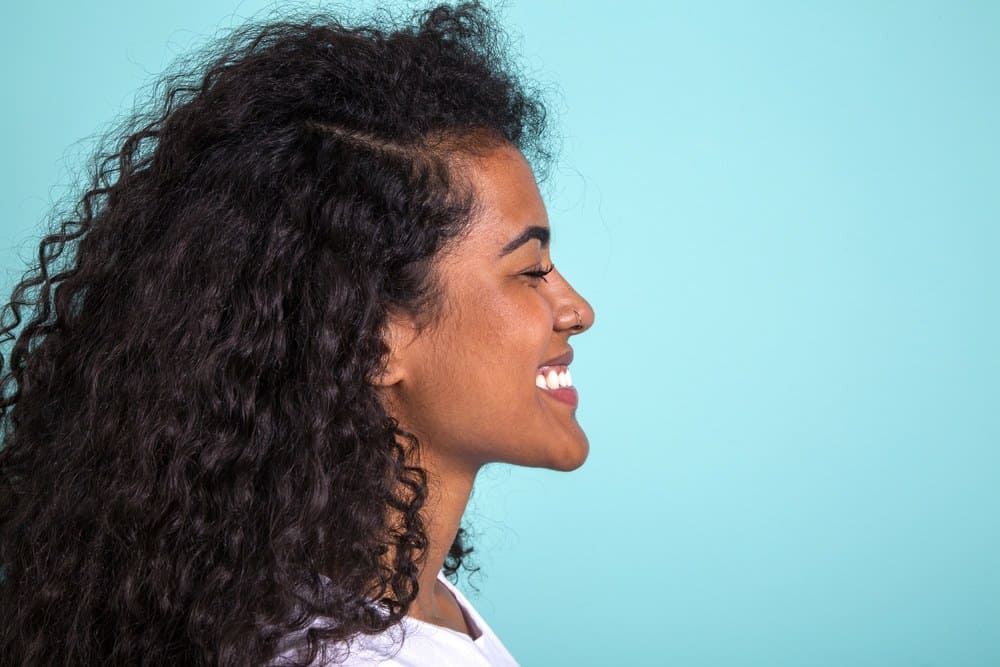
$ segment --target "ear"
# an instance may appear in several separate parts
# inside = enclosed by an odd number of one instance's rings
[[[407,378],[408,372],[409,348],[417,334],[417,327],[410,317],[400,314],[390,314],[383,330],[383,337],[388,348],[387,356],[384,362],[384,368],[382,373],[374,378],[373,384],[378,387],[387,387],[397,384]]]

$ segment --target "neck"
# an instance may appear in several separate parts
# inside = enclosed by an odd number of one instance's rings
[[[418,595],[411,605],[408,615],[417,619],[440,625],[447,625],[447,619],[454,621],[455,603],[450,593],[436,580],[458,532],[461,520],[467,505],[478,469],[448,466],[427,456],[423,456],[420,465],[426,470],[428,477],[428,498],[422,511],[428,540],[427,556],[420,568],[418,576],[419,584]]]

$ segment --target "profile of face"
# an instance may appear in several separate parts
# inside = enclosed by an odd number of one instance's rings
[[[432,457],[438,470],[475,471],[485,463],[498,462],[560,470],[574,470],[585,461],[590,444],[576,419],[576,391],[551,387],[559,373],[567,370],[571,354],[570,337],[591,327],[595,317],[591,307],[555,268],[541,278],[538,274],[550,266],[549,225],[545,207],[529,164],[517,149],[506,144],[470,161],[468,173],[479,206],[469,230],[438,255],[434,268],[444,299],[440,316],[420,333],[408,318],[393,318],[388,328],[389,360],[380,384],[387,410],[420,440],[421,458]]]

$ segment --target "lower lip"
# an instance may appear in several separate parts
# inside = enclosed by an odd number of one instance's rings
[[[561,388],[545,390],[539,389],[544,393],[554,398],[555,399],[575,407],[578,405],[578,394],[575,387],[565,387]]]

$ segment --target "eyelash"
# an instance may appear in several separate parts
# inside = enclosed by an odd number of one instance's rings
[[[554,270],[554,265],[550,265],[546,268],[539,269],[537,270],[527,271],[521,274],[527,276],[547,282],[546,278],[544,277]]]

